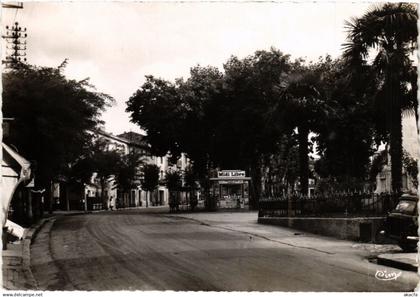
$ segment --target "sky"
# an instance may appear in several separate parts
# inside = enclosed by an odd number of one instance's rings
[[[27,63],[43,66],[59,66],[64,59],[68,58],[69,62],[64,74],[69,78],[76,79],[89,78],[98,91],[106,93],[115,98],[116,104],[103,114],[106,131],[116,134],[126,131],[143,132],[138,126],[129,122],[129,114],[125,112],[126,102],[145,80],[145,75],[152,75],[173,81],[177,77],[188,77],[190,68],[198,64],[205,66],[210,65],[222,68],[223,64],[232,54],[242,58],[259,50],[274,47],[295,58],[304,57],[308,60],[315,60],[320,56],[330,55],[334,57],[339,56],[346,37],[344,22],[352,17],[362,16],[371,4],[367,3],[301,2],[233,2],[87,2],[76,1],[72,2],[24,2],[24,9],[3,9],[2,14],[2,26],[11,25],[17,20],[22,27],[27,27]]]

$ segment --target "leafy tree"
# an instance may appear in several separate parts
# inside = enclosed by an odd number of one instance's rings
[[[264,157],[265,187],[265,191],[264,195],[269,197],[272,196],[277,196],[294,191],[295,189],[295,183],[298,179],[299,175],[299,152],[298,139],[296,133],[284,134],[280,139],[278,143],[278,148],[275,152]]]
[[[316,171],[322,178],[333,177],[336,181],[348,184],[348,180],[358,179],[363,182],[367,178],[371,156],[373,152],[375,132],[373,119],[374,111],[370,97],[376,90],[375,78],[370,68],[366,67],[357,77],[349,75],[342,58],[323,65],[323,86],[327,99],[326,103],[329,111],[328,115],[318,122],[315,140],[317,144],[317,151],[321,158],[316,163]]]
[[[108,95],[95,91],[92,85],[86,80],[79,81],[67,79],[63,73],[67,61],[57,68],[39,67],[26,64],[3,74],[3,112],[5,117],[11,117],[15,119],[12,125],[12,133],[5,141],[17,147],[20,153],[28,159],[36,163],[35,186],[40,189],[45,188],[49,197],[50,181],[67,171],[68,164],[74,163],[83,153],[87,143],[92,139],[87,131],[93,129],[102,124],[99,118],[103,110],[112,103],[113,99]]]
[[[418,186],[418,162],[416,159],[412,158],[410,154],[406,151],[404,149],[403,156],[403,165],[411,179],[414,187],[417,188]]]
[[[168,170],[165,174],[165,184],[169,191],[179,191],[179,190],[182,186],[182,178],[179,172],[177,171],[172,170]]]
[[[190,77],[186,80],[177,80],[178,90],[181,100],[185,106],[183,122],[183,129],[181,135],[181,144],[184,152],[188,153],[188,157],[194,161],[194,171],[201,176],[207,176],[210,163],[215,162],[215,140],[217,137],[217,131],[219,116],[224,99],[223,88],[223,75],[216,67],[202,67],[198,65],[190,69]]]
[[[400,192],[402,185],[402,110],[408,109],[417,110],[416,92],[417,88],[415,83],[417,74],[410,56],[417,47],[417,10],[415,5],[407,3],[387,3],[382,5],[373,7],[362,17],[347,22],[348,36],[348,42],[345,46],[344,56],[347,60],[350,69],[352,69],[357,76],[369,60],[373,61],[371,65],[379,81],[377,92],[374,96],[379,117],[378,122],[378,130],[389,136],[391,161],[392,181],[392,191]]]
[[[285,79],[291,68],[289,56],[275,49],[268,51],[257,51],[253,55],[240,60],[233,56],[224,65],[225,74],[224,81],[226,101],[223,106],[217,131],[218,135],[215,147],[219,149],[217,154],[219,163],[222,167],[243,168],[247,170],[252,179],[250,191],[250,207],[257,208],[262,186],[261,173],[264,154],[274,152],[279,137],[289,129],[285,124],[284,118],[285,110],[279,102],[279,97],[274,86],[284,84]]]
[[[127,155],[118,150],[109,150],[110,142],[104,138],[98,138],[88,146],[84,155],[79,158],[75,163],[71,165],[66,175],[69,177],[69,181],[75,183],[80,184],[89,183],[94,173],[96,173],[96,178],[99,179],[102,201],[106,207],[108,199],[104,194],[106,186],[111,180],[122,192],[126,192],[138,185],[137,183],[140,178],[139,168],[144,162],[143,157],[135,150],[131,150]]]
[[[69,166],[65,174],[68,178],[69,183],[75,183],[81,185],[85,184],[90,183],[94,169],[94,164],[92,159],[91,158],[90,154],[85,154],[76,160],[73,164],[69,164]]]
[[[178,193],[182,186],[182,178],[179,172],[177,171],[171,170],[167,170],[165,174],[165,184],[168,189],[169,193],[169,202],[171,209],[177,209],[179,204],[179,197]]]
[[[151,145],[151,154],[158,156],[164,156],[169,151],[176,156],[180,154],[179,143],[179,135],[182,130],[182,117],[183,105],[177,92],[175,85],[162,79],[151,76],[146,76],[146,82],[131,96],[127,102],[127,107],[126,111],[130,113],[131,121],[141,126],[147,133],[146,139]]]
[[[108,202],[108,198],[105,194],[105,189],[107,185],[111,178],[115,178],[121,165],[121,152],[114,150],[109,149],[109,142],[105,139],[99,138],[92,145],[90,153],[88,157],[92,164],[91,166],[96,174],[96,178],[99,179],[101,190],[101,199],[105,209],[107,208]]]
[[[143,174],[142,187],[146,192],[149,192],[149,198],[146,195],[146,207],[148,207],[148,199],[149,201],[150,196],[150,192],[152,192],[157,189],[159,182],[159,175],[160,171],[159,167],[153,164],[147,164],[143,166],[142,171]]]
[[[142,155],[137,152],[137,151],[133,149],[127,154],[121,156],[120,165],[117,171],[116,176],[116,180],[119,188],[124,192],[126,192],[136,187],[137,183],[140,178],[140,174],[139,170],[140,166],[144,164],[145,160]]]
[[[127,102],[127,111],[131,113],[131,120],[144,128],[149,133],[147,137],[154,153],[160,155],[164,155],[169,151],[173,161],[179,157],[181,152],[185,152],[190,159],[194,160],[196,172],[202,180],[208,178],[208,172],[213,152],[214,129],[219,106],[213,104],[221,84],[221,73],[215,68],[197,66],[191,69],[191,76],[185,81],[181,79],[177,80],[175,84],[149,76],[142,86]]]
[[[195,171],[193,166],[189,165],[190,166],[187,166],[184,172],[184,177],[185,185],[188,190],[189,194],[189,201],[191,209],[194,210],[198,203],[197,198],[195,195],[195,190],[197,187],[197,181],[200,179]]]
[[[282,96],[285,102],[285,108],[289,114],[293,114],[293,117],[288,117],[291,127],[297,127],[299,148],[299,172],[300,190],[302,194],[307,195],[308,191],[309,169],[309,131],[316,132],[321,121],[325,119],[328,115],[327,97],[324,90],[322,75],[323,66],[321,62],[317,64],[308,66],[297,63],[294,66],[294,70],[289,76]]]
[[[148,134],[148,139],[154,151],[163,154],[169,151],[175,158],[184,151],[194,163],[205,192],[208,184],[202,181],[208,179],[210,168],[220,167],[225,168],[246,168],[253,179],[251,205],[256,207],[261,191],[261,159],[265,151],[269,151],[275,146],[276,140],[283,128],[280,119],[281,111],[273,107],[278,95],[273,90],[273,84],[280,84],[289,69],[289,57],[277,50],[273,49],[269,51],[258,51],[253,55],[241,60],[233,56],[224,66],[225,75],[213,67],[195,67],[191,69],[191,76],[186,80],[177,80],[175,84],[148,76],[146,82],[127,102],[127,111],[131,113],[131,120],[144,128]]]

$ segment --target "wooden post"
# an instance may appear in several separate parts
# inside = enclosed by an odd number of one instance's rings
[[[88,198],[88,194],[86,194],[84,201],[84,211],[87,212],[88,210],[88,203],[87,202]]]
[[[69,187],[67,183],[66,186],[65,194],[66,204],[66,210],[69,211],[70,211],[69,193]]]
[[[30,189],[26,188],[27,195],[27,214],[29,222],[32,223],[33,219],[32,199],[32,197]]]
[[[52,190],[52,181],[50,181],[49,188],[47,194],[49,199],[48,204],[49,202],[49,214],[52,214],[53,212],[53,199],[54,201]]]

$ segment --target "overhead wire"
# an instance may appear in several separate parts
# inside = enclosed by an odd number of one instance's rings
[[[15,8],[15,12],[13,24],[14,22],[15,24],[17,15],[19,9],[17,8]]]

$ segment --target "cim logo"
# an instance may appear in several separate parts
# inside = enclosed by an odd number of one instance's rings
[[[378,270],[375,275],[375,277],[376,279],[385,281],[392,280],[396,280],[400,275],[401,277],[402,272],[401,271],[397,273],[395,272],[387,272],[385,269],[384,271]]]

